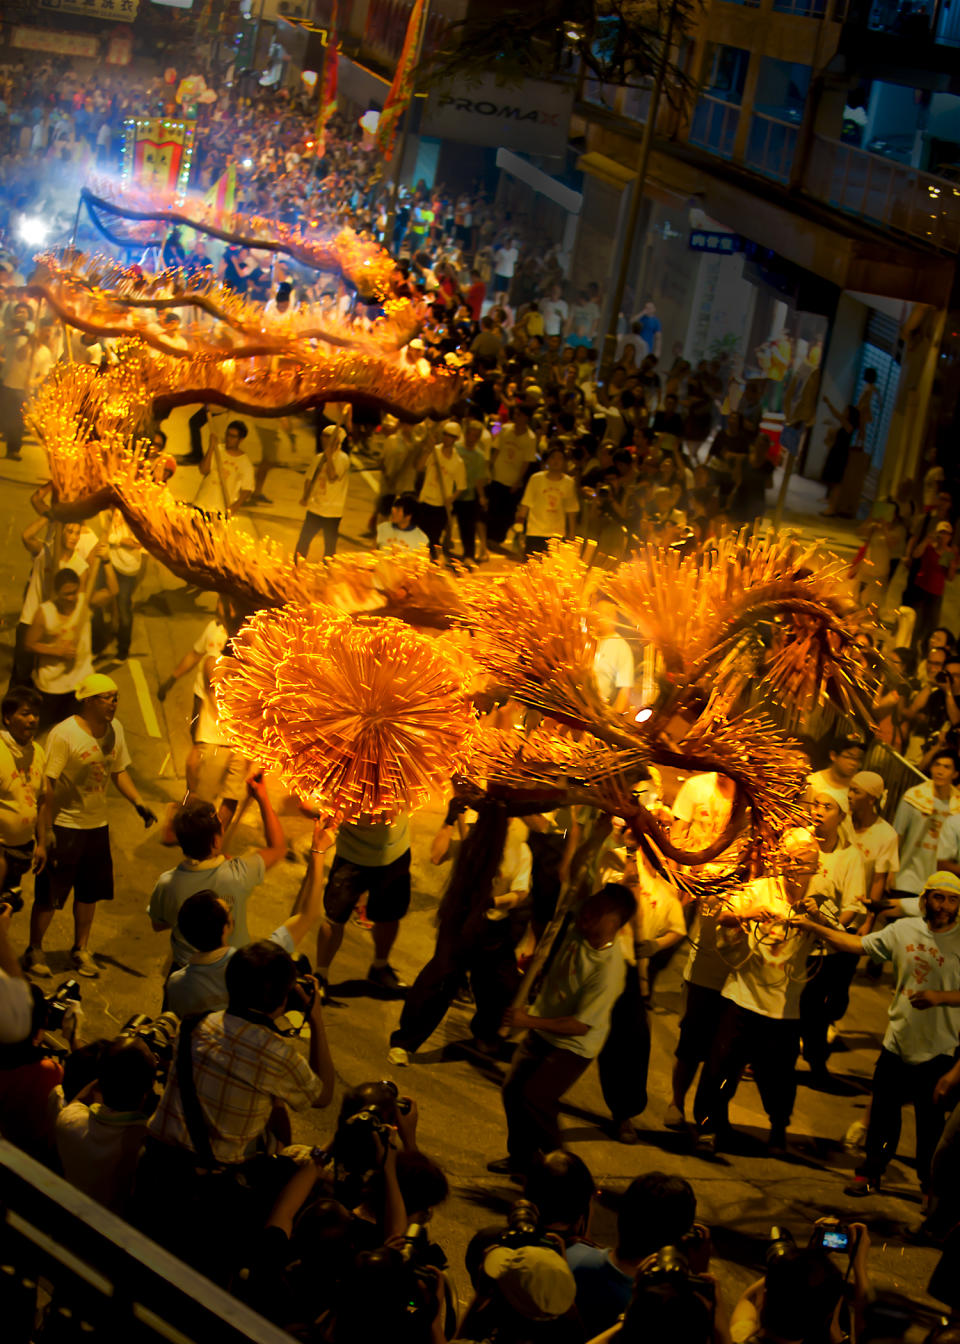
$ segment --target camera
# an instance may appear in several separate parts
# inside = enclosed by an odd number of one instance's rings
[[[154,1019],[144,1014],[134,1014],[122,1028],[121,1035],[139,1039],[148,1047],[157,1062],[157,1077],[161,1080],[165,1079],[173,1060],[176,1041],[179,1028],[179,1020],[173,1012],[166,1012]]]
[[[640,1268],[636,1277],[647,1287],[655,1287],[667,1284],[685,1286],[713,1303],[715,1296],[715,1286],[713,1280],[708,1277],[693,1272],[688,1257],[678,1246],[664,1246]]]
[[[317,993],[317,983],[312,977],[312,968],[309,960],[304,954],[295,960],[297,976],[288,993],[281,1016],[285,1019],[288,1025],[285,1029],[275,1023],[275,1028],[281,1035],[295,1037],[301,1036],[308,1023]]]
[[[378,1081],[378,1085],[387,1089],[392,1095],[395,1101],[396,1109],[401,1115],[408,1115],[412,1107],[412,1099],[408,1097],[399,1095],[398,1085],[392,1079],[382,1079]]]
[[[811,1245],[818,1246],[827,1251],[845,1253],[851,1253],[856,1247],[856,1235],[847,1224],[839,1221],[834,1221],[815,1226],[811,1239]]]
[[[44,997],[45,1012],[42,1025],[43,1030],[63,1033],[64,1021],[67,1013],[76,1009],[81,999],[80,987],[76,979],[65,980],[52,994]]]
[[[20,886],[16,886],[0,894],[0,909],[4,906],[9,907],[14,914],[18,913],[24,909],[24,900]]]
[[[529,1200],[521,1198],[514,1202],[507,1215],[507,1226],[498,1239],[497,1245],[514,1248],[536,1246],[556,1250],[557,1246],[556,1239],[541,1232],[541,1222],[539,1208]]]
[[[796,1251],[796,1241],[788,1229],[774,1225],[771,1229],[765,1259],[767,1268],[782,1258],[792,1256]]]

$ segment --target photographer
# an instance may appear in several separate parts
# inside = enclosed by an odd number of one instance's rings
[[[95,1080],[84,1087],[75,1098],[63,1107],[55,1122],[56,1147],[65,1178],[76,1187],[117,1214],[123,1215],[130,1197],[137,1160],[155,1100],[154,1086],[158,1062],[142,1039],[121,1035],[106,1048]]]
[[[844,1302],[844,1278],[816,1234],[808,1247],[798,1248],[788,1234],[777,1237],[768,1250],[766,1274],[745,1290],[730,1317],[730,1338],[733,1344],[818,1344],[824,1340],[839,1341],[846,1337],[839,1320]],[[850,1267],[854,1290],[852,1308],[858,1334],[862,1327],[865,1307],[871,1292],[866,1266],[870,1244],[866,1226],[855,1222],[846,1229],[851,1240]]]
[[[575,1278],[577,1290],[576,1305],[589,1339],[610,1327],[629,1306],[637,1274],[641,1264],[665,1246],[680,1248],[699,1273],[706,1272],[709,1262],[709,1234],[695,1223],[696,1197],[687,1180],[655,1171],[634,1180],[622,1196],[617,1215],[618,1246],[613,1250],[582,1243],[568,1246],[566,1256]]]
[[[558,1236],[569,1249],[589,1237],[592,1205],[597,1190],[593,1176],[581,1158],[562,1149],[546,1154],[538,1155],[530,1168],[524,1186],[524,1196],[537,1207],[543,1229]]]
[[[41,1161],[49,1163],[53,1158],[53,1128],[58,1106],[54,1092],[63,1081],[64,1069],[59,1059],[45,1045],[48,1005],[41,990],[37,986],[29,985],[32,1006],[27,1035],[17,1042],[0,1046],[0,1134]],[[72,1048],[72,1026],[70,1042]]]
[[[30,986],[10,945],[9,932],[14,910],[9,903],[0,903],[0,1047],[23,1040],[30,1032],[33,1005]]]
[[[500,1241],[486,1247],[478,1261],[473,1243],[467,1249],[467,1265],[474,1285],[475,1295],[462,1320],[457,1338],[466,1341],[494,1341],[498,1344],[582,1344],[583,1329],[574,1310],[576,1288],[573,1276],[558,1247],[547,1244],[535,1234],[532,1241],[522,1234],[518,1242],[509,1229]],[[481,1232],[474,1241],[486,1236]]]
[[[182,1022],[174,1064],[153,1118],[137,1172],[135,1199],[137,1224],[150,1236],[203,1264],[207,1274],[223,1276],[234,1269],[234,1258],[251,1228],[260,1224],[288,1173],[288,1165],[272,1156],[271,1140],[289,1144],[290,1128],[286,1107],[297,1111],[328,1106],[336,1083],[315,982],[298,983],[295,962],[277,944],[262,940],[237,950],[226,970],[228,1009]],[[310,986],[314,990],[306,1012],[310,1027],[309,1064],[276,1027],[292,994],[301,999]]]
[[[226,970],[236,948],[230,945],[236,922],[230,904],[213,890],[202,890],[186,898],[177,917],[177,931],[184,941],[197,949],[186,966],[172,973],[166,985],[166,1006],[180,1017],[227,1008]],[[316,820],[307,868],[290,917],[270,935],[270,940],[293,956],[301,941],[318,925],[322,908],[323,856],[334,836]]]
[[[659,1344],[666,1339],[685,1344],[731,1344],[731,1336],[722,1302],[718,1299],[716,1279],[705,1273],[696,1273],[685,1255],[674,1246],[665,1246],[645,1259],[638,1268],[632,1296],[628,1308],[619,1321],[592,1340],[590,1344]]]

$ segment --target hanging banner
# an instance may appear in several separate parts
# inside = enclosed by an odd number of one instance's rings
[[[416,0],[410,13],[402,50],[388,95],[381,114],[376,135],[377,143],[386,160],[391,161],[399,122],[413,95],[415,69],[420,30],[423,17],[424,0]]]
[[[10,43],[12,47],[56,54],[93,58],[97,56],[99,48],[98,38],[89,35],[18,26],[12,29]]]
[[[139,0],[39,0],[39,7],[43,10],[67,14],[82,15],[100,20],[114,20],[122,22],[130,22],[137,16]]]
[[[330,43],[325,46],[321,74],[320,101],[315,130],[315,154],[318,159],[324,156],[326,148],[326,127],[337,106],[339,47],[336,35],[338,16],[337,0],[334,0],[330,24]]]
[[[162,198],[185,193],[188,182],[194,148],[195,122],[176,118],[131,118],[124,122],[125,139],[123,148],[122,175],[125,183],[140,186]]]

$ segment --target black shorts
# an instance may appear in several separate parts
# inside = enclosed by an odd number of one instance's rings
[[[53,829],[55,841],[49,852],[46,866],[36,877],[34,901],[37,909],[51,911],[63,908],[72,888],[76,903],[92,903],[114,899],[113,869],[108,826],[84,830],[55,825]]]
[[[725,1002],[720,990],[704,987],[685,981],[683,991],[683,1013],[680,1024],[678,1041],[675,1053],[677,1059],[693,1064],[704,1062],[708,1056]]]
[[[411,896],[410,879],[410,850],[403,854],[386,866],[376,867],[355,864],[339,856],[335,857],[330,869],[324,894],[324,911],[330,922],[344,925],[349,919],[361,896],[367,894],[367,917],[374,923],[400,920],[408,910]]]

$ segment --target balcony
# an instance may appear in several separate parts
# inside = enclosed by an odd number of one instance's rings
[[[799,17],[811,17],[822,18],[826,12],[826,0],[774,0],[773,7],[774,12],[792,14]]]
[[[689,142],[722,157],[731,158],[740,114],[739,106],[708,95],[701,95],[695,107],[688,138]]]
[[[865,218],[949,252],[956,252],[960,246],[960,184],[953,182],[822,136],[814,136],[802,186],[808,194],[842,211]]]
[[[754,171],[783,183],[788,183],[799,129],[795,123],[760,114],[754,114],[752,118],[745,160],[745,165]]]

